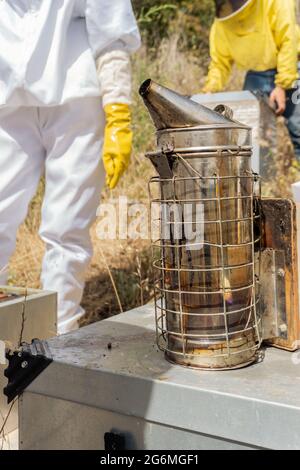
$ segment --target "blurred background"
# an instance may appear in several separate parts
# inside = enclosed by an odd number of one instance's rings
[[[144,156],[145,152],[154,148],[155,142],[154,130],[143,104],[138,95],[138,89],[143,80],[149,77],[184,94],[190,95],[201,92],[209,62],[209,32],[214,16],[213,0],[177,0],[170,2],[159,0],[132,0],[143,38],[143,46],[133,59],[134,95],[133,100],[134,150],[130,168],[117,189],[112,192],[105,189],[102,196],[104,202],[125,195],[132,202],[148,202],[147,181],[153,174],[152,168]],[[82,304],[87,312],[82,324],[86,324],[102,319],[148,302],[153,297],[152,286],[151,251],[150,242],[146,240],[97,240],[95,225],[92,230],[94,246],[94,256],[87,277],[87,283]],[[16,252],[10,264],[10,284],[28,287],[39,287],[39,276],[44,247],[38,236],[41,203],[45,184],[42,179],[37,193],[32,203],[26,220],[19,230]],[[263,190],[265,196],[290,196],[290,183],[299,180],[299,169],[294,159],[292,147],[281,117],[278,121],[279,145],[277,160],[271,163],[276,167],[276,177],[269,181],[264,181]],[[241,90],[244,74],[236,69],[226,90]]]

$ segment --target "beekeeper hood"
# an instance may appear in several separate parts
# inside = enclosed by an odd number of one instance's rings
[[[216,10],[216,15],[219,20],[226,20],[233,17],[238,14],[243,10],[251,3],[255,0],[215,0]]]

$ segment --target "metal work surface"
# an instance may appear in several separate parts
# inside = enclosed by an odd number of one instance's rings
[[[22,399],[38,394],[103,410],[182,430],[254,447],[280,449],[300,449],[300,361],[298,355],[271,348],[266,350],[264,361],[243,369],[221,372],[191,370],[166,362],[162,354],[155,345],[154,316],[154,306],[146,306],[89,326],[73,333],[48,340],[54,361],[26,390]],[[26,411],[21,401],[21,440],[28,430]],[[28,420],[36,424],[33,412],[27,414]],[[83,419],[82,431],[88,432]]]

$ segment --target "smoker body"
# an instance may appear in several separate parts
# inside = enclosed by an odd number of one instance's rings
[[[251,367],[226,372],[198,371],[178,366],[165,361],[155,345],[154,317],[154,306],[148,305],[47,341],[54,360],[31,384],[25,391],[19,401],[20,429],[20,448],[24,450],[31,449],[104,449],[104,433],[123,435],[125,450],[138,449],[162,450],[167,449],[300,449],[300,397],[298,384],[300,379],[299,356],[272,348],[266,350],[264,361]]]
[[[161,126],[157,133],[157,152],[148,155],[159,174],[150,181],[151,206],[160,205],[160,233],[154,244],[160,252],[154,263],[158,276],[156,284],[156,316],[158,344],[165,353],[168,360],[190,367],[217,369],[233,368],[248,364],[256,360],[262,337],[258,305],[259,299],[259,267],[260,237],[254,231],[254,221],[260,217],[259,212],[255,213],[255,201],[260,198],[259,178],[251,171],[252,141],[250,128],[230,119],[230,111],[221,105],[218,109],[222,112],[210,111],[209,119],[214,122],[193,126],[187,126],[186,111],[183,120],[177,108],[187,102],[188,111],[191,101],[181,97],[176,103],[176,123],[185,122],[185,127],[168,128]],[[152,91],[150,89],[150,112],[153,112]],[[163,109],[168,109],[168,98],[164,96]],[[161,107],[157,106],[164,123],[166,118]],[[167,117],[169,122],[173,114],[168,110]],[[154,123],[159,126],[156,111]],[[172,91],[171,100],[177,98]],[[201,118],[202,107],[198,107]],[[195,103],[192,109],[194,117]]]

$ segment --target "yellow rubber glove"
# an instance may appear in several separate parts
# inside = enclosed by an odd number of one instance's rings
[[[129,105],[125,104],[109,104],[104,107],[106,118],[106,124],[104,140],[103,155],[103,161],[106,174],[106,182],[110,189],[114,189],[118,183],[118,181],[129,165],[132,148],[131,114]]]

